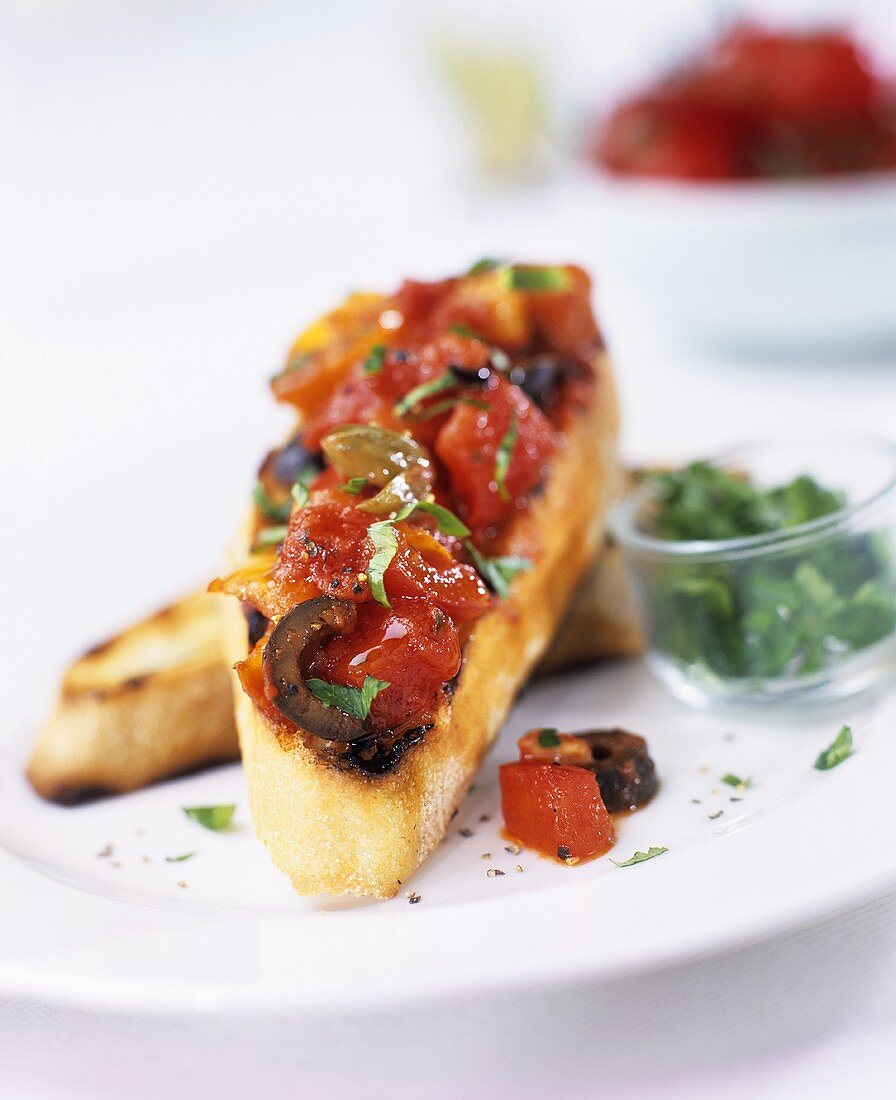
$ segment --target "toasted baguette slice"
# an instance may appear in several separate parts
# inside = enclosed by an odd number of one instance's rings
[[[603,536],[605,514],[615,486],[615,450],[618,416],[616,396],[609,361],[601,355],[597,365],[597,381],[590,407],[570,425],[564,448],[557,453],[543,493],[513,525],[511,546],[538,546],[533,568],[515,578],[509,596],[477,621],[466,647],[455,692],[443,703],[432,728],[385,774],[368,774],[316,751],[301,730],[289,731],[265,718],[234,677],[236,715],[254,825],[277,867],[287,874],[298,893],[393,897],[443,836],[453,814],[519,690],[548,645],[574,589],[590,563]],[[242,659],[247,651],[247,629],[235,600],[229,615],[232,660]]]
[[[129,791],[209,763],[238,758],[238,746],[229,681],[229,669],[222,647],[222,611],[228,600],[204,592],[187,597],[89,651],[67,670],[53,713],[39,735],[27,772],[34,789],[46,799],[68,803],[99,794]]]

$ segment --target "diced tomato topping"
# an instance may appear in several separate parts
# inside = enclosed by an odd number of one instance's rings
[[[289,584],[296,578],[302,578],[316,589],[316,593],[359,602],[370,599],[366,573],[374,548],[367,536],[369,525],[377,518],[357,510],[357,499],[339,490],[326,490],[315,493],[314,499],[303,509],[292,514],[274,573],[275,582]]]
[[[592,763],[594,758],[590,746],[583,738],[568,734],[561,734],[554,730],[535,729],[530,731],[518,740],[521,761],[534,761],[563,764],[574,766],[586,766]]]
[[[337,428],[350,424],[373,424],[399,432],[410,430],[416,439],[425,445],[431,445],[448,414],[431,415],[435,406],[450,398],[460,399],[463,395],[462,387],[448,388],[420,401],[414,408],[403,412],[398,403],[416,388],[444,377],[453,368],[472,377],[488,362],[489,350],[484,342],[449,332],[415,352],[392,347],[385,352],[382,365],[375,373],[365,373],[364,360],[358,361],[349,377],[334,392],[331,399],[309,422],[303,434],[304,445],[311,450],[317,450],[323,437]]]
[[[500,524],[521,498],[543,479],[553,447],[554,430],[550,422],[522,391],[502,378],[492,377],[480,396],[487,409],[459,404],[438,436],[434,449],[449,473],[452,493],[461,516],[475,532],[484,533]],[[502,444],[509,447],[506,473],[500,485],[496,463]],[[509,434],[515,422],[516,438],[512,441]]]
[[[491,604],[491,597],[479,574],[472,566],[458,563],[451,553],[431,534],[421,528],[399,523],[396,528],[400,548],[385,574],[384,586],[389,597],[424,596],[458,621],[474,618],[483,613]]]
[[[391,685],[376,695],[371,707],[371,719],[376,729],[399,732],[432,720],[442,699],[442,685],[457,675],[462,657],[457,632],[450,618],[424,600],[414,599],[395,599],[391,609],[368,603],[358,607],[358,626],[351,635],[334,638],[311,659],[308,673],[330,682],[357,688],[361,688],[367,675]]]
[[[371,600],[368,570],[375,548],[368,534],[370,526],[380,518],[357,509],[358,498],[337,489],[316,492],[307,507],[293,514],[273,575],[276,583],[289,585],[300,580],[313,587],[314,594],[324,594],[361,603]],[[470,565],[460,563],[448,549],[429,532],[413,524],[401,522],[393,527],[398,545],[395,556],[383,575],[386,597],[425,597],[443,612],[459,620],[475,617],[490,607],[491,598],[477,571]]]
[[[514,762],[500,766],[500,781],[503,814],[507,832],[525,845],[555,858],[589,859],[601,855],[612,847],[615,841],[613,822],[603,803],[595,774],[583,768],[533,762]]]

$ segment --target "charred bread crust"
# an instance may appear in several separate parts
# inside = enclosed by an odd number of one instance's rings
[[[431,729],[404,750],[394,767],[372,773],[321,753],[302,731],[288,732],[265,717],[233,677],[236,714],[253,822],[275,865],[287,875],[298,893],[393,897],[439,841],[518,692],[549,643],[573,591],[591,561],[603,535],[605,517],[615,484],[615,447],[618,423],[617,397],[609,361],[601,354],[597,359],[596,382],[590,404],[574,417],[556,454],[544,491],[512,526],[504,552],[536,547],[533,567],[515,578],[510,595],[476,622],[465,648],[463,665],[452,695],[446,698]],[[234,600],[228,614],[229,649],[234,662],[246,656],[247,621]]]
[[[239,753],[227,664],[221,642],[225,599],[202,592],[185,598],[90,650],[68,669],[52,714],[40,732],[27,769],[28,778],[39,796],[68,804],[105,794],[122,793],[214,763],[236,759]]]

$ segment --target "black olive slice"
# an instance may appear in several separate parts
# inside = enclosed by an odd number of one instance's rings
[[[248,633],[248,644],[250,651],[264,635],[268,628],[270,621],[264,614],[248,604],[244,604],[242,610],[247,623]]]
[[[263,651],[263,666],[266,685],[276,690],[272,703],[291,722],[325,740],[344,742],[354,742],[372,735],[367,720],[363,721],[334,707],[327,707],[313,695],[307,686],[304,673],[310,659],[324,641],[332,637],[349,633],[356,627],[357,609],[354,602],[325,596],[320,596],[300,604],[281,619],[272,633]]]
[[[607,809],[610,813],[634,810],[648,802],[657,791],[657,779],[654,763],[648,752],[647,743],[643,737],[618,728],[589,731],[576,734],[589,744],[593,758],[591,769],[595,771],[603,800]]]
[[[271,475],[282,488],[290,490],[304,469],[309,466],[317,470],[323,469],[323,465],[320,453],[309,452],[304,446],[300,435],[295,435],[284,446],[271,453],[270,460]]]

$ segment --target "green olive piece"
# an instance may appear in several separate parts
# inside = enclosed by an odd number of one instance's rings
[[[331,433],[323,439],[321,446],[329,461],[346,478],[362,478],[382,491],[358,506],[361,510],[379,515],[388,515],[428,497],[434,482],[434,473],[431,459],[426,448],[411,438],[378,426],[350,426]]]
[[[388,516],[401,511],[408,505],[414,506],[429,496],[433,481],[431,468],[417,465],[404,472],[399,473],[383,488],[371,498],[358,504],[358,510],[380,516]]]
[[[334,431],[324,438],[321,445],[325,454],[334,467],[347,478],[362,477],[381,489],[396,475],[416,465],[431,469],[431,461],[428,450],[411,438],[386,429],[372,426],[351,426]]]

